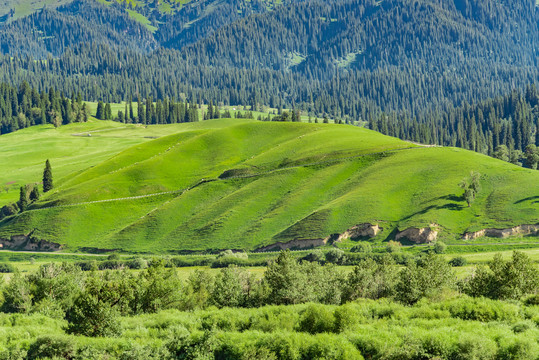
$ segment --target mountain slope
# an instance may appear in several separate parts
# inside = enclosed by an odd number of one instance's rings
[[[219,120],[191,124],[179,133],[138,145],[86,171],[67,178],[31,210],[0,222],[0,237],[33,231],[34,237],[62,243],[70,250],[85,247],[151,252],[237,248],[252,250],[270,244],[300,239],[321,239],[363,223],[377,224],[384,228],[377,241],[395,237],[394,230],[435,225],[443,239],[454,241],[466,231],[538,223],[539,203],[535,201],[539,187],[539,174],[479,154],[453,148],[421,147],[363,129],[339,125],[279,123],[270,123],[240,120]],[[469,209],[460,197],[462,191],[457,184],[471,172],[480,171],[482,188],[475,203]]]
[[[502,1],[488,0],[453,1],[423,0],[374,1],[368,0],[346,0],[285,2],[268,13],[264,2],[248,2],[236,0],[191,2],[160,20],[160,28],[153,34],[130,18],[120,5],[103,6],[90,1],[78,0],[57,10],[47,10],[12,23],[0,30],[0,40],[5,56],[0,59],[0,79],[16,83],[26,80],[39,90],[55,87],[66,92],[81,90],[88,100],[120,101],[139,94],[144,98],[186,98],[192,101],[230,104],[296,108],[320,116],[327,114],[352,121],[366,120],[382,111],[397,111],[419,118],[457,106],[498,96],[539,81],[539,11],[533,0]],[[37,62],[20,54],[43,58],[50,53],[59,57],[55,61]],[[251,12],[240,10],[242,6],[249,7]],[[95,23],[100,31],[89,29]]]

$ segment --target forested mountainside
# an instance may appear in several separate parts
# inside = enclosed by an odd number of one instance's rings
[[[524,92],[515,90],[505,96],[483,101],[473,105],[468,104],[442,112],[431,112],[420,118],[413,118],[397,113],[385,114],[369,119],[369,127],[384,134],[418,142],[448,146],[457,146],[497,157],[517,164],[521,162],[527,163],[533,163],[538,161],[528,161],[526,154],[527,149],[531,149],[535,152],[534,146],[539,146],[539,93],[535,85],[526,87]],[[531,164],[525,164],[528,166],[535,167]]]
[[[402,138],[463,147],[491,154],[497,146],[496,133],[512,134],[499,142],[519,150],[536,141],[537,113],[532,104],[506,111],[493,111],[481,102],[496,103],[495,99],[539,81],[539,11],[534,0],[499,1],[489,0],[421,0],[373,1],[369,0],[285,1],[280,5],[270,0],[247,2],[239,0],[176,2],[109,2],[105,5],[91,0],[76,0],[66,5],[43,10],[5,25],[0,32],[0,42],[3,55],[0,59],[0,80],[17,85],[25,81],[41,92],[52,87],[67,94],[81,92],[83,99],[117,102],[131,98],[175,99],[201,104],[251,105],[254,109],[293,108],[319,116],[327,115],[350,122],[371,120],[371,127]],[[526,124],[520,125],[516,111],[526,119]]]
[[[196,30],[202,38],[194,44],[184,45],[197,36],[188,33],[192,27],[181,20],[185,13],[162,15],[167,19],[155,35],[132,20],[116,6],[105,6],[88,1],[79,0],[55,10],[47,10],[13,22],[2,29],[2,49],[7,56],[1,61],[0,72],[5,80],[19,82],[26,78],[38,87],[57,86],[69,93],[78,88],[91,99],[116,100],[138,93],[156,98],[177,97],[182,93],[196,99],[234,104],[252,104],[295,106],[309,111],[356,119],[365,118],[366,112],[404,110],[416,116],[427,109],[444,109],[451,105],[460,106],[465,99],[469,103],[506,93],[515,87],[521,88],[539,79],[537,64],[539,39],[538,14],[534,0],[502,1],[467,1],[405,0],[376,2],[368,0],[306,1],[278,6],[272,11],[251,15],[223,26],[214,32]],[[25,58],[29,51],[33,58],[44,59],[44,54],[58,55],[58,61],[34,62]],[[86,31],[88,24],[99,24],[94,30]],[[221,20],[208,20],[218,29]],[[156,45],[162,49],[143,54]],[[230,18],[230,11],[220,15]]]

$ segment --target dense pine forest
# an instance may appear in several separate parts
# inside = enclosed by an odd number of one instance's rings
[[[77,0],[57,8],[45,8],[27,17],[6,23],[0,31],[0,80],[18,86],[25,81],[41,93],[53,88],[66,94],[79,94],[85,100],[111,102],[132,100],[147,105],[155,101],[158,108],[171,101],[184,104],[247,105],[253,110],[263,111],[266,107],[295,109],[306,115],[336,118],[351,124],[370,123],[369,127],[386,134],[424,143],[457,146],[493,155],[500,150],[513,162],[526,164],[524,153],[529,145],[538,145],[537,91],[533,84],[538,83],[539,12],[534,0],[502,1],[439,1],[435,0],[379,2],[367,0],[312,1],[285,1],[279,6],[271,1],[198,1],[185,4],[165,2],[157,6],[149,1],[138,7],[130,2],[116,2],[106,5],[90,0]],[[2,132],[18,128],[5,125]],[[14,123],[8,115],[2,123]],[[153,122],[175,122],[170,119]],[[149,22],[139,22],[141,17]]]
[[[80,93],[76,95],[74,93],[70,98],[61,93],[57,92],[52,88],[48,91],[39,92],[31,87],[25,81],[19,88],[13,87],[7,84],[0,84],[0,134],[8,133],[34,125],[53,124],[55,127],[76,122],[87,122],[90,111],[82,100]]]

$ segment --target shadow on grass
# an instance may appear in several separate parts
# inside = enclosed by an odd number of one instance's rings
[[[527,201],[531,201],[532,204],[539,203],[539,196],[533,196],[525,198],[524,198],[513,203],[515,204],[519,204]],[[533,201],[534,200],[536,201]]]
[[[440,210],[444,209],[454,211],[459,211],[464,209],[465,208],[463,205],[454,203],[447,203],[443,205],[433,205],[429,206],[422,210],[418,211],[400,219],[400,221],[404,221],[409,219],[415,216],[424,214],[432,210]],[[460,197],[459,200],[461,200]]]

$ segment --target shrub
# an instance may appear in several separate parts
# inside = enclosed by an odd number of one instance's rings
[[[401,251],[402,246],[401,242],[390,240],[386,246],[386,251],[390,253],[396,253]]]
[[[449,263],[452,267],[461,267],[467,265],[467,259],[461,256],[457,256],[459,257],[455,257],[450,260]]]
[[[350,251],[354,253],[365,253],[365,254],[373,252],[372,251],[372,247],[370,243],[364,242],[360,242],[351,249]]]
[[[116,261],[120,260],[120,256],[118,254],[114,253],[112,254],[111,254],[107,256],[107,260],[112,261]]]
[[[75,346],[73,340],[69,338],[58,337],[54,336],[40,336],[35,342],[30,345],[28,352],[28,358],[31,359],[56,358],[69,359],[73,358],[75,351]]]
[[[131,261],[128,262],[127,265],[130,269],[138,269],[138,270],[147,268],[148,266],[148,262],[145,260],[141,258],[136,258]]]
[[[82,271],[89,271],[98,270],[99,268],[98,262],[96,260],[93,260],[89,261],[79,261],[74,264],[79,267]]]
[[[441,241],[438,240],[434,245],[434,252],[437,254],[443,254],[445,253],[447,249],[447,245]]]
[[[401,301],[408,304],[414,304],[422,298],[432,296],[438,293],[443,289],[453,287],[455,279],[455,274],[447,262],[439,255],[428,253],[425,257],[421,258],[416,261],[410,261],[400,273],[400,280],[397,286],[397,298]]]
[[[125,265],[125,263],[121,261],[117,260],[107,260],[105,261],[99,262],[99,270],[114,270],[123,268]]]
[[[466,360],[470,359],[481,360],[492,360],[496,358],[497,351],[498,351],[496,342],[488,338],[482,337],[471,336],[461,337],[458,342],[455,349],[453,358],[456,360]]]
[[[332,249],[325,253],[325,258],[327,262],[335,264],[342,264],[346,259],[345,255],[343,250],[337,249]]]
[[[483,296],[495,299],[518,299],[527,294],[533,294],[539,291],[539,271],[531,259],[525,254],[515,250],[510,261],[504,261],[499,253],[489,264],[489,270],[482,267],[477,268],[475,272],[463,282],[462,288],[465,293],[471,296]]]
[[[306,309],[301,316],[299,326],[299,330],[303,332],[307,332],[313,334],[328,332],[333,332],[335,325],[335,318],[333,313],[327,306],[315,304],[310,304]]]
[[[316,262],[321,263],[325,260],[325,256],[323,252],[321,250],[317,249],[309,253],[309,254],[302,258],[302,260],[312,262]]]
[[[11,264],[7,263],[0,263],[0,273],[13,273],[16,271],[15,267]]]
[[[539,294],[535,294],[528,297],[524,300],[524,304],[530,306],[535,305],[539,305]]]

